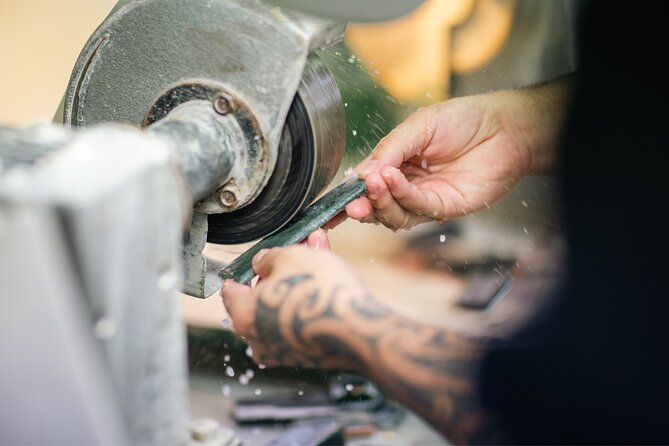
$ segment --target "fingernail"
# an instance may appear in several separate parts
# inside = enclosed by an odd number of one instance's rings
[[[264,256],[266,255],[269,250],[267,249],[262,249],[254,256],[252,261],[254,264],[261,261]]]
[[[316,250],[318,250],[326,246],[327,242],[327,236],[324,230],[323,229],[319,229],[313,233],[311,237],[313,237],[312,240],[313,245],[312,248]]]

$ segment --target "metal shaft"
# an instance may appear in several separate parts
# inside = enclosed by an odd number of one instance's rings
[[[233,116],[223,116],[215,112],[210,101],[190,101],[175,108],[164,118],[149,127],[150,132],[163,138],[178,160],[183,176],[187,182],[194,202],[201,200],[226,181],[234,169],[241,150],[246,150],[244,134],[237,121]]]

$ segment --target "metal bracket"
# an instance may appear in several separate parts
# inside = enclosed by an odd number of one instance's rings
[[[219,270],[225,266],[223,263],[209,259],[202,254],[205,244],[208,225],[208,215],[198,212],[194,212],[192,216],[191,224],[184,241],[183,256],[184,271],[185,275],[184,279],[183,292],[191,296],[201,298],[207,298],[218,290],[221,285],[221,280],[218,274]]]

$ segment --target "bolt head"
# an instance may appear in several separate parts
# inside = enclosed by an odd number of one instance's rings
[[[221,115],[226,115],[232,112],[234,109],[232,98],[228,97],[228,95],[220,94],[214,99],[213,104],[214,110]]]
[[[237,203],[237,198],[233,191],[228,190],[224,190],[220,192],[219,196],[219,200],[221,204],[225,207],[230,207]]]

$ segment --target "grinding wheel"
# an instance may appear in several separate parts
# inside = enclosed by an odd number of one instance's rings
[[[298,91],[292,103],[284,125],[275,168],[267,184],[257,198],[243,208],[227,213],[210,215],[207,242],[221,244],[233,244],[249,242],[276,232],[309,203],[333,180],[343,156],[345,141],[345,125],[343,105],[335,80],[325,64],[313,54],[307,62]]]

